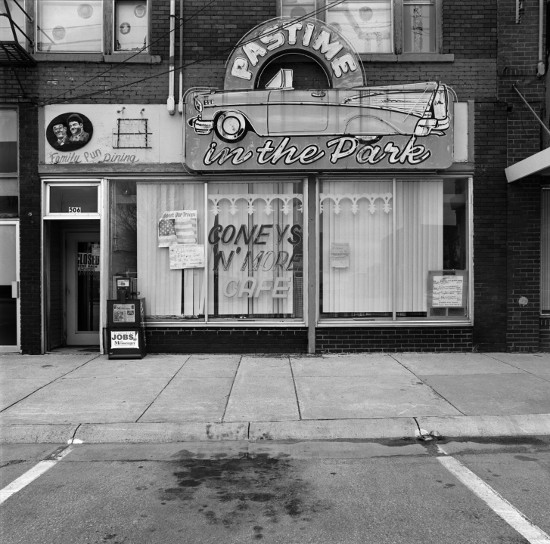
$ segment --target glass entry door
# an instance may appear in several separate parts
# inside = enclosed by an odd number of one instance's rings
[[[100,236],[98,231],[97,233],[66,233],[66,265],[67,345],[99,345],[100,297]]]
[[[19,287],[18,264],[19,257],[18,248],[18,224],[14,222],[0,222],[0,340],[0,352],[19,351]]]

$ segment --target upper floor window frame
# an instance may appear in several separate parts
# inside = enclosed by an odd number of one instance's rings
[[[150,49],[151,37],[151,0],[17,0],[33,22],[27,21],[25,27],[26,33],[34,39],[33,57],[37,60],[51,61],[102,62],[123,62],[157,64],[161,62],[160,56],[151,55]],[[94,10],[101,10],[100,17],[101,31],[96,34],[97,47],[71,48],[67,47],[63,50],[47,50],[45,33],[41,27],[41,15],[50,3],[51,5],[67,3],[74,4],[77,14],[80,7],[80,19],[91,19],[90,13]],[[116,15],[120,13],[117,8],[124,4],[135,4],[134,8],[139,10],[135,17],[146,19],[145,42],[146,48],[130,47],[117,47],[115,23],[119,26],[126,21],[119,21]],[[59,37],[63,34],[62,23],[57,30]],[[96,11],[95,19],[96,23],[98,19]],[[53,36],[49,35],[49,40],[52,41]]]
[[[389,22],[391,26],[389,39],[392,45],[381,51],[363,51],[359,48],[357,52],[363,60],[379,60],[383,61],[396,60],[452,60],[452,56],[442,55],[442,0],[387,0],[390,5],[391,13]],[[432,27],[436,36],[430,36],[430,44],[427,51],[424,44],[424,51],[415,51],[405,43],[408,35],[410,45],[411,36],[414,32],[412,19],[410,25],[410,30],[406,32],[407,16],[407,11],[414,6],[420,7],[424,6],[431,7],[435,13],[431,17]],[[278,15],[286,15],[283,6],[293,4],[302,5],[306,13],[315,12],[313,16],[330,24],[330,21],[326,14],[334,0],[277,0],[277,9]],[[381,3],[385,0],[344,0],[343,4],[357,5],[361,3],[367,4]],[[426,14],[420,13],[416,24],[421,24],[426,18]],[[361,8],[354,8],[361,15]],[[332,7],[335,11],[341,4]],[[369,16],[372,10],[365,15]],[[344,37],[347,33],[343,32]],[[349,40],[353,43],[353,39]]]
[[[2,164],[0,168],[0,178],[18,178],[19,174],[19,130],[18,109],[15,107],[8,107],[0,106],[0,142],[4,143],[5,151],[5,159],[7,156],[7,165]],[[6,168],[10,164],[14,164],[15,168],[13,170]]]

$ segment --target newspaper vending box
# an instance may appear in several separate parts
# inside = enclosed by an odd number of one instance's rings
[[[129,285],[124,284],[125,279],[117,279],[117,300],[107,300],[108,326],[106,330],[106,342],[109,359],[129,359],[142,358],[146,355],[145,344],[144,321],[144,298],[127,298]]]

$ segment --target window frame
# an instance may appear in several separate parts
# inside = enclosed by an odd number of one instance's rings
[[[224,326],[235,327],[261,326],[270,327],[284,327],[307,326],[308,320],[307,308],[309,303],[307,278],[309,263],[308,230],[309,226],[308,193],[308,179],[300,175],[289,174],[268,179],[259,179],[255,176],[248,176],[237,178],[233,176],[225,176],[221,179],[209,177],[203,179],[194,177],[186,178],[177,177],[159,179],[158,185],[165,183],[171,185],[201,185],[203,193],[199,208],[197,204],[199,237],[203,239],[205,251],[203,268],[186,270],[189,274],[198,269],[203,275],[201,289],[204,293],[204,311],[199,315],[146,315],[145,327],[163,326],[170,327]],[[219,189],[223,186],[227,187],[222,196],[226,199],[232,188],[237,183],[268,185],[280,183],[300,184],[302,203],[302,246],[302,267],[300,285],[302,292],[301,308],[294,317],[288,317],[249,314],[246,318],[233,315],[215,315],[210,309],[212,299],[213,275],[209,272],[213,264],[211,252],[213,246],[209,241],[209,233],[212,226],[209,222],[209,217],[212,213],[215,197],[221,195],[217,191],[210,193],[211,186]],[[109,183],[111,188],[107,214],[108,219],[104,222],[109,230],[108,238],[112,241],[113,215],[113,206],[116,202],[112,195],[117,183],[128,181],[136,184],[136,195],[138,183],[153,185],[158,183],[142,176],[129,178],[125,177],[110,178]],[[113,257],[110,249],[108,260],[103,261],[107,264],[107,277],[113,275]],[[241,207],[246,212],[247,196],[242,195]],[[136,264],[137,285],[140,289],[140,277],[139,264]],[[146,303],[146,311],[150,310]],[[136,206],[139,200],[136,196]]]
[[[150,50],[152,25],[151,17],[152,0],[142,0],[147,6],[147,49],[139,52],[135,51],[115,51],[114,37],[115,11],[115,0],[102,0],[103,15],[102,20],[102,50],[95,52],[45,52],[37,50],[38,22],[38,0],[19,0],[31,18],[32,22],[27,21],[26,33],[34,39],[34,45],[31,51],[36,61],[85,62],[130,63],[159,64],[162,58],[158,55],[152,55]]]
[[[442,0],[434,0],[434,4],[436,12],[435,37],[435,51],[425,52],[403,52],[404,16],[404,0],[391,0],[392,4],[392,37],[393,51],[385,53],[371,52],[357,52],[362,60],[374,61],[378,60],[386,62],[391,60],[410,61],[422,60],[423,61],[439,61],[454,60],[454,55],[442,55],[443,38],[442,33],[443,24],[442,9]],[[324,10],[333,0],[312,0],[315,4],[316,10]],[[280,17],[282,13],[282,7],[284,0],[277,0],[277,13]],[[321,11],[315,16],[321,20],[326,21],[324,15],[324,11]],[[418,0],[421,4],[423,0]]]
[[[0,105],[0,112],[9,111],[14,112],[15,116],[15,131],[16,155],[17,159],[16,170],[12,172],[0,172],[0,179],[19,179],[19,172],[20,168],[19,159],[19,112],[17,107]]]
[[[473,293],[474,279],[473,256],[473,178],[470,174],[456,174],[434,176],[398,175],[394,176],[382,175],[375,178],[361,179],[351,176],[318,176],[316,183],[316,209],[315,260],[312,265],[316,268],[317,283],[316,288],[316,326],[343,327],[348,326],[373,327],[440,326],[472,325],[474,321],[474,297]],[[322,220],[320,210],[320,199],[322,183],[330,180],[342,182],[355,181],[390,181],[394,183],[401,182],[463,180],[465,184],[465,195],[467,199],[465,224],[466,230],[465,285],[465,292],[462,297],[466,304],[466,315],[462,317],[438,317],[434,315],[419,318],[398,316],[395,307],[396,300],[392,301],[392,316],[372,318],[368,317],[328,316],[321,313],[321,279],[322,271],[319,267],[321,260],[321,230]],[[398,266],[394,254],[392,276],[395,281]],[[394,231],[391,236],[397,236],[394,223]],[[398,219],[394,216],[393,221]]]
[[[15,194],[3,195],[10,198],[12,197],[16,198],[16,208],[13,212],[9,211],[2,212],[0,209],[0,219],[17,217],[19,215],[20,195],[20,132],[19,111],[18,107],[5,105],[0,105],[0,112],[7,111],[15,112],[15,122],[16,166],[16,170],[12,172],[0,172],[0,183],[5,183],[12,182],[17,186]]]
[[[102,192],[102,186],[101,181],[94,181],[90,180],[82,181],[74,180],[66,181],[52,181],[45,182],[44,189],[44,219],[70,219],[74,220],[89,219],[100,219],[103,199]],[[97,212],[86,212],[82,213],[70,212],[51,212],[51,198],[50,194],[52,187],[74,188],[95,187],[97,190],[96,198],[97,196]]]

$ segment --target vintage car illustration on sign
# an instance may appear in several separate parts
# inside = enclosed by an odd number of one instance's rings
[[[265,89],[227,92],[210,89],[193,90],[193,103],[197,115],[188,119],[188,123],[198,135],[207,135],[213,132],[224,142],[239,142],[250,130],[261,136],[314,136],[349,135],[365,141],[372,142],[389,135],[404,135],[417,136],[442,135],[450,125],[448,110],[449,92],[447,86],[436,82],[432,82],[374,87],[362,87],[338,89],[296,90],[292,88],[292,70],[282,69],[268,84]]]

